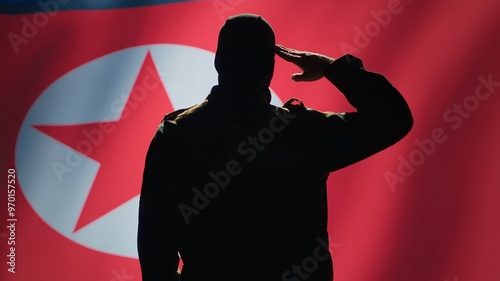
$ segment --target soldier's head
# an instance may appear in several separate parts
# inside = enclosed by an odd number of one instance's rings
[[[271,26],[265,19],[258,15],[250,14],[240,14],[227,19],[220,31],[215,59],[215,67],[219,75],[219,85],[256,85],[269,87],[274,72],[275,38],[274,32]]]

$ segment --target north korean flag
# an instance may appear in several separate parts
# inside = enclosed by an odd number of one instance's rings
[[[278,43],[292,48],[322,53],[336,58],[349,53],[361,58],[367,69],[384,74],[405,96],[414,114],[415,128],[401,142],[370,158],[331,175],[328,184],[330,248],[335,264],[335,280],[481,280],[497,280],[500,275],[500,224],[498,218],[500,211],[500,159],[500,71],[499,2],[494,0],[442,2],[399,0],[358,1],[240,0],[175,1],[161,0],[132,1],[30,0],[24,1],[0,1],[0,111],[1,117],[0,260],[0,280],[93,280],[118,281],[141,280],[136,245],[138,202],[145,156],[149,143],[164,114],[202,101],[217,82],[213,61],[219,29],[227,17],[241,13],[261,14],[273,26]],[[277,58],[272,90],[272,103],[278,105],[292,97],[300,98],[305,105],[319,110],[340,112],[353,110],[338,90],[324,79],[313,83],[295,83],[289,77],[300,69]]]

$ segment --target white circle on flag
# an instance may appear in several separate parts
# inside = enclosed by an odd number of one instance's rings
[[[137,258],[136,236],[137,232],[139,195],[138,195],[74,233],[74,229],[100,167],[100,163],[49,137],[33,127],[35,125],[69,125],[118,120],[122,113],[110,109],[114,101],[130,94],[148,51],[149,51],[174,109],[186,108],[202,101],[217,82],[217,74],[213,65],[214,53],[195,47],[173,44],[152,44],[124,49],[93,60],[74,69],[53,82],[39,97],[31,107],[22,124],[16,146],[15,159],[21,190],[36,213],[53,229],[74,242],[97,251],[125,257]],[[54,163],[65,165],[72,170],[61,176],[54,171]],[[281,106],[282,102],[272,90],[272,104]],[[81,158],[77,165],[72,162],[77,156]],[[193,83],[193,77],[203,77]]]

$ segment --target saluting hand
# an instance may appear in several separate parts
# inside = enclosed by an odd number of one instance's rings
[[[303,73],[296,73],[292,74],[292,79],[297,82],[304,81],[314,81],[319,79],[323,77],[326,67],[336,59],[334,59],[320,54],[304,51],[300,51],[287,48],[281,45],[276,45],[275,50],[276,54],[285,60],[290,62],[296,65],[302,69]]]

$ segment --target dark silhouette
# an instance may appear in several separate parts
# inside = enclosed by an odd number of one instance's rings
[[[301,280],[333,280],[332,260],[328,249],[326,183],[329,173],[359,161],[394,144],[408,133],[413,123],[409,107],[401,95],[382,75],[365,70],[360,60],[350,54],[334,59],[319,54],[298,51],[275,45],[274,33],[268,22],[258,15],[244,14],[229,18],[220,30],[215,66],[219,74],[219,82],[202,103],[189,108],[175,111],[165,116],[150,146],[147,156],[140,202],[138,242],[139,257],[144,281],[161,280],[177,280],[179,253],[183,260],[182,281]],[[304,72],[291,76],[296,81],[312,81],[325,77],[342,92],[358,112],[340,114],[317,111],[306,107],[297,99],[290,100],[282,107],[271,106],[269,86],[273,75],[275,54],[301,68]]]

